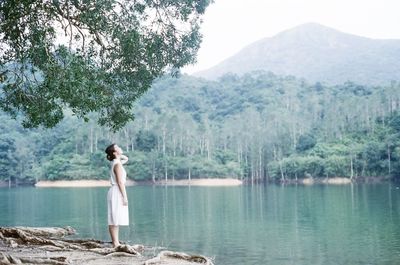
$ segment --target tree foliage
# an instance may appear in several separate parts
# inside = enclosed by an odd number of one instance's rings
[[[398,129],[398,113],[400,106],[400,93],[399,84],[382,87],[360,87],[352,82],[336,86],[316,85],[291,77],[278,76],[268,73],[257,72],[241,76],[229,75],[214,82],[183,75],[178,78],[163,77],[157,80],[149,91],[138,102],[135,108],[136,120],[115,133],[93,122],[86,123],[68,116],[52,130],[36,129],[24,129],[1,113],[0,135],[4,145],[1,164],[15,163],[15,171],[6,171],[0,178],[6,181],[9,177],[47,179],[109,178],[108,167],[104,151],[106,146],[114,142],[121,146],[130,159],[126,167],[129,178],[140,180],[191,179],[209,177],[235,177],[251,181],[264,180],[293,180],[311,177],[317,178],[345,177],[350,178],[379,177],[400,179],[400,133]],[[7,154],[7,149],[14,150]]]
[[[152,81],[167,70],[172,71],[194,61],[201,39],[199,31],[200,18],[209,4],[210,0],[141,0],[137,1],[119,0],[86,1],[80,0],[47,0],[41,1],[19,0],[5,0],[0,2],[0,87],[2,91],[0,98],[0,108],[14,116],[23,113],[23,125],[27,127],[36,127],[40,125],[53,128],[65,115],[65,109],[71,109],[74,115],[88,120],[90,112],[99,112],[98,122],[115,130],[122,128],[128,121],[133,119],[132,108],[134,103],[150,86]]]

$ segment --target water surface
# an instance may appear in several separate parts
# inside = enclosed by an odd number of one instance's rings
[[[333,186],[320,185],[308,186],[295,186],[261,185],[237,187],[183,187],[137,186],[127,188],[129,199],[131,225],[120,229],[121,240],[153,246],[161,246],[173,250],[203,254],[215,258],[215,263],[224,265],[241,264],[400,264],[400,189],[394,184],[359,184],[355,185]],[[71,226],[77,229],[80,237],[89,237],[108,241],[106,199],[107,188],[21,188],[9,189],[0,189],[0,226]]]

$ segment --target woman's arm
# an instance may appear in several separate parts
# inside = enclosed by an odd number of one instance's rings
[[[120,158],[121,163],[124,164],[128,162],[129,158],[127,156],[123,155],[121,155]]]
[[[116,181],[120,191],[123,197],[123,204],[124,206],[128,205],[128,199],[127,197],[125,185],[122,180],[122,165],[118,163],[114,166],[114,173],[116,177]]]

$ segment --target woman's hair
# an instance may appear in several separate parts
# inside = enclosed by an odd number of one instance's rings
[[[110,161],[114,160],[117,157],[114,155],[115,149],[115,143],[114,143],[110,145],[106,148],[105,152],[107,155],[107,159]]]

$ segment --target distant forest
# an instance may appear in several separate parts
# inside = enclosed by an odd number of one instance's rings
[[[27,181],[73,179],[109,179],[109,167],[103,150],[113,141],[121,146],[131,160],[126,167],[129,179],[149,181],[196,178],[223,178],[232,177],[250,181],[285,181],[311,177],[316,178],[344,177],[354,179],[373,177],[400,180],[400,83],[392,82],[390,86],[381,87],[360,85],[349,82],[331,87],[320,83],[312,83],[290,76],[277,76],[271,73],[259,71],[240,76],[228,74],[215,81],[183,75],[178,78],[166,77],[157,80],[149,91],[137,104],[134,111],[136,119],[117,134],[99,126],[93,121],[84,122],[66,113],[66,118],[53,129],[23,129],[18,120],[14,120],[1,112],[0,137],[0,180],[16,183]]]

